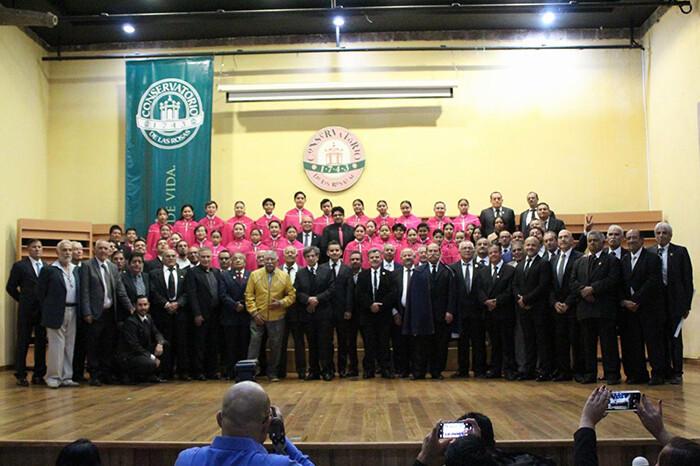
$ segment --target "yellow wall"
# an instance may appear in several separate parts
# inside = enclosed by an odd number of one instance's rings
[[[363,143],[368,163],[360,182],[332,200],[348,207],[352,198],[363,198],[371,215],[378,198],[387,198],[392,215],[399,214],[398,203],[405,198],[412,199],[417,214],[427,215],[438,198],[448,202],[450,214],[456,214],[456,199],[467,196],[475,212],[487,206],[490,191],[502,190],[507,205],[522,211],[526,193],[533,188],[559,212],[583,212],[587,210],[643,210],[648,208],[640,51],[572,51],[336,54],[278,55],[216,58],[216,84],[273,82],[456,79],[460,82],[453,99],[434,99],[226,104],[225,95],[215,92],[213,106],[212,197],[220,202],[222,218],[231,217],[233,200],[244,199],[253,218],[261,214],[260,201],[268,195],[276,199],[281,213],[292,207],[292,194],[299,189],[305,190],[314,213],[326,193],[311,185],[301,167],[301,152],[312,133],[325,126],[338,125],[354,131]],[[55,62],[51,64],[50,159],[51,170],[49,210],[61,218],[105,222],[123,219],[124,111],[124,61]],[[83,183],[81,190],[62,189],[61,178],[80,176]],[[591,178],[580,175],[595,170],[595,182],[606,189],[591,189]]]
[[[0,30],[0,88],[2,95],[0,102],[0,113],[2,120],[0,127],[0,159],[2,166],[0,173],[0,196],[3,206],[3,214],[0,218],[0,254],[2,261],[0,268],[0,283],[5,284],[16,255],[16,227],[18,218],[42,218],[46,216],[47,174],[47,145],[49,102],[48,66],[41,62],[43,50],[16,27],[2,26]],[[0,337],[4,343],[0,355],[0,366],[12,364],[13,346],[15,331],[15,309],[13,300],[5,292],[0,300]]]
[[[695,0],[692,14],[683,16],[676,8],[666,13],[657,24],[652,27],[643,40],[648,50],[646,78],[647,83],[648,126],[650,157],[652,205],[653,209],[662,209],[666,218],[674,229],[673,242],[687,246],[695,265],[695,288],[700,287],[700,245],[697,240],[697,229],[700,224],[700,213],[696,207],[700,204],[700,149],[698,144],[700,135],[700,56],[697,51],[700,40],[700,4]],[[684,343],[686,357],[700,357],[700,318],[697,314],[700,304],[700,300],[696,297],[693,303],[693,312],[685,327]]]

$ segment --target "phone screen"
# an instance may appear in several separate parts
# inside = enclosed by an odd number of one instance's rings
[[[636,410],[641,400],[641,391],[613,391],[606,411],[615,411]]]
[[[463,421],[457,421],[453,422],[441,423],[439,433],[439,438],[458,438],[467,435],[471,431],[472,427],[467,422]]]

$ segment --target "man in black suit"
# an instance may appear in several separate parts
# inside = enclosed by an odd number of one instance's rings
[[[343,250],[348,243],[354,240],[354,229],[350,226],[344,223],[344,209],[340,206],[336,206],[332,208],[333,224],[327,226],[323,229],[319,245],[321,252],[321,262],[324,263],[328,261],[327,250],[330,241],[337,241]]]
[[[232,259],[232,269],[221,273],[221,279],[219,283],[219,295],[221,303],[221,322],[226,350],[226,360],[225,364],[227,380],[235,380],[235,365],[239,361],[247,358],[247,351],[250,340],[250,316],[245,307],[245,291],[251,271],[245,271],[246,257],[242,252],[235,252]]]
[[[478,273],[477,284],[477,293],[478,299],[486,311],[486,322],[492,345],[491,350],[491,369],[485,378],[500,378],[504,373],[508,380],[515,380],[517,369],[514,352],[515,312],[512,294],[512,283],[515,269],[503,262],[500,246],[492,245],[488,247],[489,266],[481,268]]]
[[[604,248],[603,252],[613,256],[619,260],[621,260],[629,254],[629,250],[621,247],[622,241],[624,234],[623,229],[618,225],[611,225],[608,229],[606,237],[609,246]]]
[[[515,215],[513,210],[502,206],[503,202],[502,196],[500,192],[492,192],[490,198],[492,208],[483,209],[479,217],[482,227],[484,236],[487,237],[494,231],[494,219],[497,217],[502,217],[505,222],[506,230],[512,233],[515,231]]]
[[[569,285],[577,298],[577,319],[582,325],[584,345],[585,373],[578,381],[582,383],[595,383],[597,379],[597,349],[599,338],[603,362],[604,376],[607,380],[608,385],[620,384],[620,364],[617,341],[616,320],[619,303],[619,287],[621,276],[620,262],[612,256],[603,253],[604,235],[600,231],[592,230],[588,235],[589,256],[581,259],[575,265]]]
[[[322,377],[326,381],[331,381],[334,375],[333,362],[333,331],[331,302],[334,292],[334,280],[330,267],[318,265],[320,250],[315,246],[308,246],[303,253],[307,266],[298,271],[294,285],[297,292],[296,297],[300,313],[306,313],[306,319],[305,331],[309,344],[309,370],[306,380],[317,380]]]
[[[290,333],[294,343],[294,350],[295,368],[299,379],[305,379],[307,367],[306,354],[306,344],[305,337],[306,323],[308,319],[308,313],[299,306],[295,300],[286,310],[286,314],[284,320],[284,333],[282,339],[282,348],[283,354],[281,355],[278,367],[278,376],[285,379],[287,371],[287,351]],[[283,256],[284,264],[278,268],[290,276],[290,282],[294,285],[297,273],[301,268],[297,262],[298,254],[298,250],[293,246],[286,246],[283,251]],[[263,358],[265,354],[264,350],[268,335],[264,335],[261,345],[260,358],[261,367],[264,360]]]
[[[522,212],[520,215],[519,221],[520,231],[522,231],[524,235],[527,235],[530,222],[535,219],[539,218],[537,214],[537,207],[539,202],[539,198],[537,192],[532,191],[527,194],[528,209]]]
[[[470,347],[472,351],[471,360],[475,378],[486,376],[485,309],[477,299],[476,278],[481,265],[474,260],[475,249],[471,241],[464,240],[459,245],[459,252],[461,260],[450,265],[454,278],[451,296],[453,301],[450,307],[453,311],[445,313],[446,323],[450,324],[453,320],[457,319],[460,336],[458,343],[458,371],[453,374],[451,378],[468,378],[470,366]]]
[[[190,269],[185,276],[184,283],[189,312],[194,324],[193,347],[193,373],[196,380],[204,381],[208,379],[213,379],[217,380],[221,378],[217,370],[218,366],[219,342],[220,306],[218,288],[220,273],[218,269],[211,267],[212,251],[206,246],[199,249],[199,265]]]
[[[395,260],[396,254],[396,246],[393,244],[388,242],[383,245],[382,250],[383,258],[382,267],[387,271],[392,272],[398,268],[402,267],[401,263]]]
[[[185,307],[187,303],[187,296],[185,292],[185,278],[187,270],[180,270],[177,266],[177,252],[169,248],[163,255],[163,267],[151,271],[149,275],[149,286],[151,306],[151,313],[155,324],[169,343],[169,350],[162,360],[161,375],[167,379],[172,379],[176,358],[177,360],[177,371],[181,380],[189,380],[190,360],[189,346],[191,342],[191,333],[192,321]]]
[[[306,215],[302,217],[301,225],[301,229],[298,234],[297,240],[303,244],[305,248],[311,246],[315,246],[319,247],[320,243],[320,235],[313,232],[313,227],[314,225],[313,218]]]
[[[568,381],[575,377],[581,377],[585,368],[583,356],[582,341],[576,318],[576,295],[570,288],[570,279],[572,271],[577,261],[582,257],[582,253],[573,249],[573,235],[567,230],[561,230],[558,237],[559,254],[550,260],[552,283],[549,302],[554,310],[555,330],[555,360],[557,373],[552,380],[557,381]],[[572,354],[573,356],[573,369],[572,366]]]
[[[553,217],[548,204],[544,202],[540,202],[537,206],[538,217],[542,224],[544,231],[554,231],[557,235],[563,229],[565,229],[565,225],[563,221]]]
[[[367,379],[375,377],[375,361],[379,362],[383,378],[394,378],[391,368],[389,339],[393,322],[392,313],[397,296],[396,285],[390,274],[381,268],[382,259],[381,252],[378,248],[371,248],[368,252],[368,258],[371,268],[362,270],[358,277],[355,289],[356,308],[360,315],[360,324],[365,350],[363,362],[363,378]]]
[[[122,251],[126,260],[128,260],[132,252],[132,248],[127,244],[123,241],[123,233],[122,228],[118,225],[115,224],[110,227],[109,232],[109,239],[115,242],[117,246],[118,250]]]
[[[411,349],[411,338],[403,332],[403,320],[406,309],[407,297],[407,281],[414,273],[417,267],[414,263],[416,260],[416,255],[413,250],[408,247],[400,251],[400,258],[402,267],[396,268],[391,274],[396,283],[397,293],[394,310],[392,309],[393,324],[391,327],[391,336],[392,358],[395,373],[398,373],[400,378],[404,378],[408,377],[411,371],[411,361],[410,357]]]
[[[558,244],[558,233],[553,231],[546,231],[543,236],[543,241],[545,249],[545,253],[542,257],[548,262],[552,260],[556,256],[559,251]]]
[[[454,292],[453,279],[453,271],[440,261],[441,257],[440,247],[434,243],[427,245],[428,263],[427,267],[430,278],[430,303],[431,303],[434,332],[428,343],[429,369],[432,379],[443,379],[442,373],[446,367],[450,334],[446,315],[450,313],[450,324],[454,313],[453,307],[455,300],[450,294]]]
[[[163,267],[162,257],[165,251],[169,248],[167,239],[162,238],[157,241],[156,245],[157,257],[154,259],[145,262],[144,267],[144,272],[149,273],[153,270],[158,269]]]
[[[353,271],[351,267],[341,261],[342,250],[338,242],[330,241],[327,252],[329,259],[328,266],[331,270],[334,282],[334,290],[331,299],[332,316],[338,344],[338,373],[340,378],[353,377],[358,377],[357,339],[358,329],[358,316],[353,312],[354,298],[354,290]]]
[[[150,287],[149,274],[143,273],[144,257],[139,253],[132,253],[129,258],[127,269],[120,274],[120,278],[123,283],[126,292],[132,305],[135,306],[136,302],[136,297],[139,295],[150,296]],[[121,313],[117,317],[117,322],[123,322],[129,315]]]
[[[525,241],[526,260],[520,262],[516,268],[513,281],[513,294],[519,316],[524,339],[525,355],[525,370],[518,378],[522,380],[530,380],[535,379],[539,382],[551,380],[554,369],[553,350],[554,320],[548,303],[550,284],[550,263],[538,255],[541,244],[537,237],[530,236]],[[540,375],[535,375],[538,359],[540,366]]]
[[[32,384],[39,385],[45,385],[43,377],[46,373],[46,330],[41,325],[41,306],[37,293],[37,284],[39,275],[42,268],[48,265],[41,260],[42,250],[42,243],[34,238],[27,243],[27,248],[29,256],[13,264],[6,286],[6,290],[14,300],[18,302],[17,323],[17,332],[15,352],[15,375],[18,386],[28,386],[26,364],[26,359],[31,337],[33,330],[35,335],[34,362]]]
[[[639,230],[631,228],[626,235],[627,243],[630,248],[630,253],[623,257],[621,263],[623,283],[621,288],[622,292],[622,308],[619,322],[622,356],[622,360],[628,383],[648,383],[652,385],[663,385],[666,368],[664,362],[663,337],[658,330],[663,327],[662,269],[660,257],[643,248],[643,239]],[[647,370],[644,347],[645,341],[652,371],[651,381]]]
[[[156,374],[161,366],[161,360],[166,352],[167,342],[154,323],[152,317],[148,314],[149,306],[148,296],[139,295],[136,302],[136,311],[126,319],[121,329],[121,333],[117,350],[117,360],[123,373],[122,382],[127,385],[144,380],[154,383],[163,383],[167,381]]]
[[[668,369],[666,376],[671,384],[682,384],[683,362],[683,349],[682,330],[678,330],[682,319],[687,318],[691,308],[693,293],[693,281],[692,266],[688,252],[686,248],[670,242],[673,234],[671,226],[665,222],[659,222],[654,229],[657,245],[650,247],[649,251],[659,256],[662,262],[663,293],[665,304],[665,364]]]
[[[103,381],[107,383],[117,383],[113,362],[114,350],[118,337],[117,316],[121,314],[127,315],[134,312],[134,308],[130,302],[119,276],[116,266],[107,260],[109,252],[109,243],[104,240],[98,240],[95,245],[95,257],[85,262],[80,271],[80,308],[83,318],[88,325],[88,343],[87,347],[88,369],[90,376],[90,386],[101,386]]]
[[[79,285],[78,267],[71,263],[72,253],[72,242],[68,240],[61,240],[57,246],[58,260],[53,265],[42,268],[38,281],[38,294],[42,307],[42,317],[41,324],[46,328],[49,341],[48,362],[46,384],[51,388],[79,386],[72,379],[73,372],[72,363],[76,331],[76,324],[80,314],[78,309]]]

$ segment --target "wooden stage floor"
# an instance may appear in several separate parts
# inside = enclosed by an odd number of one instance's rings
[[[331,382],[288,379],[278,383],[262,382],[273,403],[279,405],[284,413],[287,435],[295,442],[313,443],[420,442],[437,419],[452,420],[467,411],[474,410],[487,414],[493,421],[497,441],[542,440],[570,440],[577,427],[581,409],[594,385],[580,385],[574,382],[554,383],[492,381],[472,379],[449,380],[444,381],[411,381],[407,379],[383,380],[335,379]],[[43,387],[18,388],[10,371],[0,372],[0,441],[71,441],[84,436],[96,441],[147,442],[190,442],[209,443],[219,431],[214,418],[229,381],[186,382],[173,381],[160,385],[115,386],[50,389]],[[655,387],[620,385],[616,389],[641,389],[653,399],[663,398],[666,426],[674,434],[695,438],[700,437],[700,366],[687,365],[683,385]],[[634,439],[650,438],[633,413],[610,414],[599,424],[598,439]]]

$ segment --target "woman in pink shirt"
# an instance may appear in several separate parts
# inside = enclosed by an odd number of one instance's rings
[[[468,213],[470,205],[468,200],[465,198],[463,198],[458,201],[458,208],[461,214],[451,221],[455,226],[455,231],[466,231],[468,225],[473,224],[476,226],[481,226],[479,218],[475,215]]]
[[[211,232],[211,242],[212,260],[211,265],[216,268],[220,268],[218,259],[219,253],[225,249],[224,245],[221,242],[222,238],[222,234],[220,230],[215,230]]]
[[[353,227],[353,228],[357,225],[366,225],[366,222],[371,219],[364,214],[364,202],[360,199],[355,199],[353,202],[353,206],[354,214],[348,218],[345,219],[345,223]]]
[[[343,258],[343,262],[350,265],[350,256],[353,251],[359,251],[362,255],[362,268],[369,268],[368,253],[370,246],[369,242],[367,242],[365,237],[366,233],[366,229],[364,225],[357,225],[354,229],[354,240],[347,244],[344,250]]]
[[[297,250],[298,255],[296,263],[301,267],[305,267],[306,263],[303,256],[303,251],[304,247],[302,243],[297,240],[298,232],[297,228],[292,225],[286,227],[285,233],[285,237],[278,242],[277,250],[279,257],[279,264],[280,266],[284,264],[284,259],[283,255],[284,249],[288,246],[294,246]]]
[[[388,208],[388,203],[384,200],[379,200],[377,203],[377,210],[379,214],[374,220],[378,228],[382,225],[388,225],[391,229],[395,223],[395,219],[389,216],[387,212]]]
[[[280,219],[273,215],[275,204],[274,200],[270,198],[265,198],[262,203],[262,206],[264,210],[265,214],[255,221],[255,227],[261,231],[262,237],[263,242],[269,238],[270,234],[268,225],[273,219],[281,223]]]
[[[421,219],[411,213],[412,211],[412,205],[410,201],[404,199],[400,205],[402,215],[396,219],[396,223],[400,223],[406,226],[407,229],[411,228],[415,228],[421,223]]]
[[[441,259],[445,264],[449,265],[459,260],[460,258],[458,248],[458,244],[455,240],[454,235],[455,228],[453,224],[446,224],[443,232],[444,236],[440,245],[442,254]],[[435,239],[435,232],[434,237]]]
[[[409,228],[406,233],[406,243],[402,249],[406,248],[410,248],[415,252],[417,252],[417,249],[422,245],[418,239],[418,234],[416,228]],[[397,248],[397,252],[401,252]]]
[[[371,243],[372,245],[382,249],[385,244],[391,242],[392,237],[391,234],[391,230],[389,226],[385,224],[380,226],[378,231]]]
[[[163,207],[158,207],[156,217],[156,222],[150,226],[147,235],[147,252],[156,251],[156,245],[157,241],[161,238],[160,227],[167,224],[168,215],[168,211]]]
[[[253,220],[245,215],[246,212],[245,203],[239,200],[234,203],[234,216],[226,221],[226,226],[222,233],[223,233],[222,242],[227,245],[233,238],[233,226],[238,223],[243,224],[245,231],[245,239],[250,239],[250,233],[255,223]],[[231,252],[232,256],[233,252]]]
[[[172,248],[171,241],[170,239],[172,234],[172,230],[170,225],[166,223],[160,226],[159,231],[160,236],[157,241],[153,249],[149,251],[152,255],[152,257],[157,257],[157,242],[161,239],[166,239],[169,248]]]
[[[283,228],[286,233],[287,226],[294,226],[298,232],[301,228],[301,223],[303,216],[308,215],[313,219],[314,217],[312,213],[304,207],[306,200],[306,195],[301,191],[299,191],[294,194],[295,207],[286,213],[283,224]]]
[[[320,236],[324,228],[329,225],[333,223],[331,212],[333,206],[331,200],[324,198],[320,203],[320,207],[322,211],[322,215],[314,219],[313,232]]]
[[[437,201],[434,205],[434,209],[435,216],[427,221],[430,231],[431,236],[434,231],[438,229],[444,230],[445,225],[453,222],[446,215],[446,204],[441,201]]]
[[[280,234],[281,232],[281,223],[277,220],[271,220],[268,225],[270,236],[263,243],[268,250],[277,251],[279,244],[283,239]]]
[[[212,243],[208,238],[207,240],[208,235],[207,228],[203,225],[198,225],[195,229],[195,240],[193,246],[197,246],[199,248],[206,246],[212,248]]]
[[[245,238],[246,228],[244,224],[240,223],[234,223],[232,230],[232,239],[226,244],[226,248],[232,255],[237,252],[241,252],[245,255],[250,250],[251,246],[251,242]],[[259,230],[258,232],[258,240],[259,238]]]
[[[389,242],[392,242],[396,247],[397,253],[406,246],[407,239],[405,238],[406,228],[402,223],[396,223],[392,229],[393,237],[394,238],[390,238]]]
[[[179,233],[183,239],[190,245],[194,244],[195,239],[194,232],[195,229],[198,224],[194,219],[194,210],[192,206],[188,204],[184,204],[181,209],[181,215],[180,220],[176,221],[173,228],[173,232]]]
[[[369,219],[368,219],[365,225],[366,229],[366,240],[371,244],[377,237],[377,228],[376,224],[373,220]]]
[[[199,221],[199,225],[205,226],[209,235],[215,230],[223,231],[225,223],[222,219],[215,215],[218,209],[218,205],[215,201],[211,200],[205,204],[205,210],[206,214],[204,218]]]
[[[250,233],[251,238],[248,251],[246,253],[246,270],[252,271],[258,268],[256,259],[256,255],[259,251],[263,251],[268,249],[262,242],[262,232],[257,228],[253,228]]]

